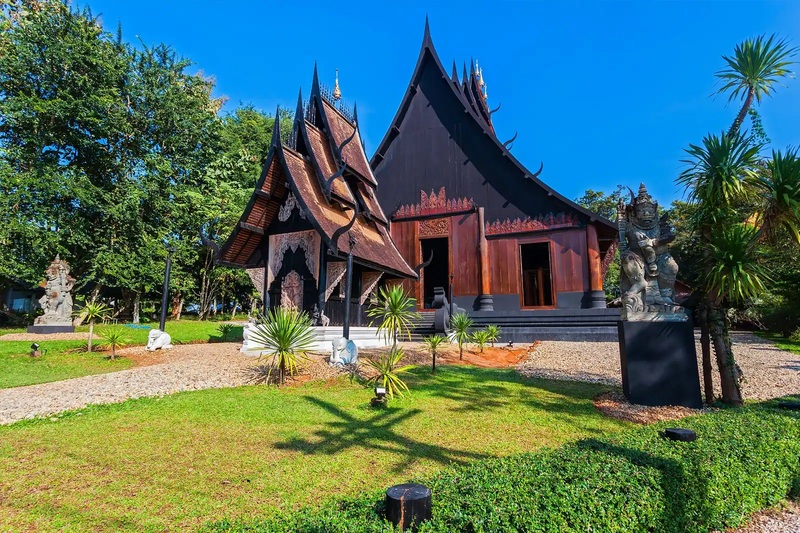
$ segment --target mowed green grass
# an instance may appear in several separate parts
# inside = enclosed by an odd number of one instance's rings
[[[407,379],[413,393],[381,410],[369,407],[372,390],[343,379],[278,389],[258,386],[184,393],[158,399],[141,399],[115,405],[88,408],[53,421],[47,419],[0,427],[0,531],[192,531],[209,520],[264,517],[279,509],[291,509],[402,482],[452,464],[555,446],[570,440],[621,430],[630,425],[603,417],[593,407],[592,398],[609,387],[586,383],[528,380],[511,371],[444,366],[433,377],[428,368],[415,368]]]
[[[800,354],[800,342],[790,340],[777,333],[759,333],[759,335],[771,341],[780,349],[792,352],[796,354]]]
[[[36,341],[44,352],[41,357],[31,358],[30,354],[32,341],[7,341],[0,339],[0,388],[5,388],[49,382],[130,368],[134,363],[123,357],[110,362],[109,352],[98,351],[90,354],[81,349],[86,346],[86,340],[46,340]],[[235,327],[227,339],[222,339],[218,330],[220,323],[193,321],[168,322],[166,328],[172,337],[174,343],[206,342],[224,340],[232,341],[241,340],[241,326]],[[129,345],[146,345],[149,329],[124,327]],[[100,334],[109,326],[97,325],[94,334]],[[88,334],[88,326],[77,327],[77,332]],[[94,344],[96,349],[102,349],[102,340],[95,339]],[[0,335],[12,332],[11,330],[0,330]]]

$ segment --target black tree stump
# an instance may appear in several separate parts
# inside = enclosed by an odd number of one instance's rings
[[[697,439],[697,435],[695,431],[687,429],[681,428],[668,428],[663,431],[662,436],[667,439],[676,441],[685,442],[693,442]]]
[[[386,490],[386,519],[395,526],[400,526],[401,530],[414,530],[424,520],[431,519],[432,493],[430,489],[420,484],[409,483],[393,486]]]

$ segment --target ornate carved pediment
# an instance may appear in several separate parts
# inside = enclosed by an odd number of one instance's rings
[[[296,208],[298,211],[299,216],[303,219],[306,219],[306,215],[302,208],[300,207],[299,203],[293,194],[294,193],[290,192],[284,203],[279,209],[278,216],[279,221],[284,222],[290,218],[292,211]]]
[[[383,274],[382,272],[366,272],[362,274],[362,291],[360,297],[360,303],[362,306],[377,286]]]
[[[429,194],[424,191],[420,191],[421,198],[419,203],[401,206],[392,217],[393,220],[405,219],[421,217],[442,214],[455,214],[469,212],[475,210],[475,204],[473,199],[460,198],[458,199],[447,199],[444,187],[441,187],[438,194],[432,190]]]
[[[450,218],[440,218],[438,219],[428,219],[419,222],[419,237],[429,237],[448,236],[450,231]]]
[[[555,214],[551,213],[546,215],[542,215],[536,218],[527,217],[523,219],[518,218],[512,221],[509,219],[486,224],[486,235],[498,235],[520,233],[536,232],[562,228],[579,227],[580,224],[577,215],[570,213],[569,214],[561,213]]]
[[[269,276],[268,283],[271,284],[276,273],[280,271],[285,253],[290,249],[295,252],[300,248],[304,250],[305,262],[307,267],[318,286],[317,259],[319,255],[320,239],[319,235],[313,229],[308,231],[296,232],[274,235],[270,235],[269,248]]]
[[[327,262],[326,277],[325,300],[327,302],[336,287],[341,281],[346,273],[346,262]]]

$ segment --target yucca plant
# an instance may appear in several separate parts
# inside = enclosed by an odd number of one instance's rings
[[[370,378],[368,382],[384,387],[389,398],[393,398],[395,394],[402,397],[404,392],[409,390],[405,382],[397,375],[408,371],[414,365],[409,365],[401,367],[399,365],[405,354],[401,347],[393,347],[389,353],[376,360],[370,359],[366,359],[365,364],[377,371],[377,375]]]
[[[295,375],[298,371],[298,364],[301,359],[307,359],[307,352],[311,350],[315,339],[311,319],[305,312],[279,307],[270,310],[266,316],[259,315],[255,326],[248,339],[256,350],[262,350],[261,356],[270,359],[271,368],[277,368],[279,384],[284,384],[286,375]]]
[[[494,347],[494,343],[498,341],[500,336],[501,330],[499,326],[495,325],[489,325],[485,328],[488,335],[488,339],[492,347]]]
[[[399,337],[403,336],[410,339],[411,333],[417,313],[415,309],[416,305],[416,299],[409,296],[401,286],[397,285],[391,288],[381,287],[378,296],[378,304],[370,308],[366,314],[372,319],[371,323],[377,323],[378,333],[383,335],[387,340],[391,339],[393,348],[396,348]]]
[[[224,323],[219,325],[217,329],[219,333],[222,340],[227,341],[230,335],[234,329],[234,325],[229,323]]]
[[[436,366],[436,360],[437,350],[439,346],[442,342],[446,341],[445,337],[441,335],[433,335],[431,336],[423,336],[422,341],[430,351],[432,355],[433,360],[432,365],[432,372],[435,372]]]
[[[450,325],[452,330],[451,337],[458,345],[459,349],[459,359],[463,360],[463,344],[469,341],[470,337],[469,329],[473,326],[473,320],[464,313],[458,313],[451,317]]]
[[[488,332],[484,329],[485,330],[479,330],[474,332],[472,336],[473,341],[479,348],[481,353],[483,353],[485,346],[489,341],[489,336]]]
[[[96,320],[105,318],[108,315],[110,308],[104,304],[99,302],[90,302],[76,312],[76,315],[81,317],[89,323],[89,333],[87,347],[87,351],[91,353],[93,345],[93,329]]]
[[[111,351],[111,361],[115,360],[116,354],[116,349],[126,346],[130,341],[124,329],[118,325],[104,329],[99,335],[102,339],[101,343],[106,346],[110,347]]]

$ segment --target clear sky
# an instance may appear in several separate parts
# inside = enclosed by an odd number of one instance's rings
[[[168,44],[196,63],[194,68],[216,78],[216,95],[230,98],[226,110],[245,102],[272,113],[278,104],[294,108],[299,87],[308,95],[314,62],[318,63],[321,80],[332,85],[336,67],[345,102],[356,101],[368,155],[372,155],[393,118],[408,83],[419,52],[427,13],[434,43],[445,68],[476,58],[485,72],[490,108],[502,102],[502,109],[492,117],[501,142],[519,132],[511,152],[533,171],[544,161],[543,180],[567,197],[575,198],[588,188],[611,191],[618,183],[634,187],[643,180],[662,205],[683,194],[673,181],[682,168],[683,149],[709,132],[728,128],[739,108],[722,97],[710,97],[717,87],[713,74],[724,66],[721,57],[743,39],[765,33],[777,33],[800,46],[800,1],[632,2],[566,1],[554,2],[384,1],[150,0],[76,0],[79,5],[89,5],[111,32],[121,21],[125,40]],[[800,80],[791,80],[760,107],[764,126],[775,147],[800,146]]]

